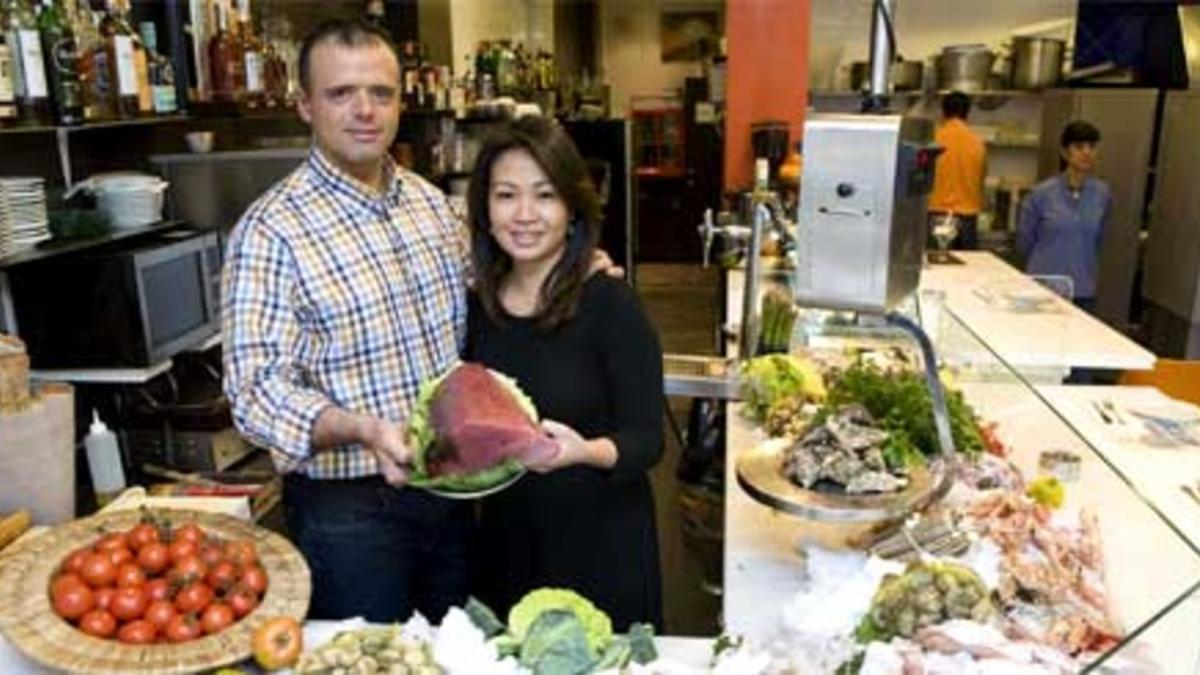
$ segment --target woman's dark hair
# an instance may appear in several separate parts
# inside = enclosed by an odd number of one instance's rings
[[[1093,125],[1085,121],[1079,120],[1070,123],[1063,129],[1060,140],[1060,145],[1063,150],[1074,144],[1081,143],[1096,144],[1100,141],[1101,137],[1100,131]]]
[[[399,62],[399,57],[394,43],[390,35],[382,29],[367,22],[355,19],[330,19],[322,22],[304,37],[298,56],[298,67],[299,81],[303,91],[308,92],[311,82],[311,52],[319,44],[327,41],[345,47],[358,48],[379,44],[389,49]]]
[[[600,212],[597,194],[586,165],[573,142],[557,122],[542,117],[526,116],[496,129],[488,138],[478,156],[469,185],[467,198],[476,292],[492,321],[503,323],[507,315],[499,301],[500,283],[512,268],[512,259],[499,245],[491,234],[489,199],[493,166],[502,155],[511,150],[526,151],[544,172],[567,209],[569,218],[564,252],[543,283],[538,304],[536,327],[549,332],[574,316],[590,268],[600,229]]]

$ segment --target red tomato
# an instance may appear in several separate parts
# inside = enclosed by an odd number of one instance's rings
[[[238,571],[236,566],[231,562],[227,560],[222,560],[211,568],[207,577],[207,582],[216,590],[224,590],[232,586],[238,577]]]
[[[235,616],[239,619],[250,613],[258,604],[258,596],[250,591],[238,587],[224,599],[234,612]]]
[[[224,559],[223,553],[221,547],[211,542],[200,548],[199,554],[201,560],[210,568],[214,567]]]
[[[194,523],[188,523],[175,530],[173,537],[173,541],[190,541],[198,546],[205,542],[205,535],[202,529]]]
[[[79,627],[83,632],[96,637],[103,638],[111,638],[116,631],[117,625],[115,618],[108,612],[102,609],[94,609],[81,616]]]
[[[182,559],[194,556],[198,553],[198,547],[195,542],[184,540],[175,540],[170,544],[169,549],[170,557],[173,562],[177,562]]]
[[[137,562],[143,570],[151,574],[156,574],[162,572],[171,562],[168,546],[156,541],[146,543],[138,552]]]
[[[211,588],[202,582],[196,582],[185,587],[175,596],[175,605],[179,612],[188,614],[201,612],[212,602],[214,594]]]
[[[124,548],[128,548],[127,536],[122,532],[115,532],[104,535],[95,545],[96,550],[102,552],[110,552],[116,549]]]
[[[169,623],[165,632],[167,640],[173,643],[184,642],[196,639],[201,636],[201,626],[194,618],[188,615],[180,614],[176,614]]]
[[[114,548],[108,551],[107,552],[114,567],[118,568],[125,564],[133,561],[134,557],[131,551],[126,548],[122,547],[120,548]]]
[[[159,541],[159,534],[158,529],[149,523],[140,523],[132,528],[129,532],[127,537],[130,547],[138,552],[147,545]]]
[[[88,555],[83,562],[80,574],[89,585],[94,588],[101,588],[112,584],[115,578],[116,568],[112,563],[108,554],[97,552]]]
[[[204,611],[201,617],[201,626],[206,634],[213,634],[219,632],[234,622],[235,616],[233,610],[227,605],[219,602],[215,602],[207,607]]]
[[[143,618],[155,625],[159,631],[165,632],[169,623],[177,614],[173,603],[167,600],[155,600],[148,605],[144,614]]]
[[[225,556],[239,567],[245,568],[256,565],[258,560],[255,546],[253,542],[247,539],[240,539],[227,542],[225,546]]]
[[[125,643],[136,644],[150,644],[155,641],[157,634],[157,630],[153,623],[140,619],[127,623],[120,628],[117,634],[118,640]]]
[[[92,552],[90,548],[84,548],[72,552],[64,562],[62,567],[64,572],[80,573],[82,569],[84,561],[88,555]]]
[[[143,589],[139,587],[123,587],[117,589],[111,601],[109,610],[118,620],[127,621],[138,619],[143,616],[148,603]]]
[[[50,589],[52,596],[60,592],[60,590],[70,586],[77,585],[87,587],[86,582],[78,574],[67,572],[56,577],[52,582]]]
[[[168,575],[170,579],[179,581],[183,583],[189,583],[195,581],[203,581],[208,573],[208,568],[198,556],[192,555],[177,560]]]
[[[144,591],[149,601],[160,600],[170,600],[172,595],[172,588],[169,581],[163,578],[157,578],[147,581],[144,587]]]
[[[142,569],[135,563],[130,562],[122,565],[117,569],[116,578],[116,584],[118,588],[123,587],[142,587],[146,581],[146,576]]]
[[[86,586],[81,583],[64,587],[52,596],[52,602],[55,612],[60,616],[67,619],[77,619],[95,607],[95,600],[92,591]]]
[[[241,575],[240,582],[245,588],[255,593],[260,595],[264,593],[268,585],[268,579],[266,573],[261,567],[256,566],[252,566],[244,569]]]
[[[107,611],[110,609],[112,599],[115,594],[115,589],[111,587],[106,587],[95,590],[94,593],[96,608]]]

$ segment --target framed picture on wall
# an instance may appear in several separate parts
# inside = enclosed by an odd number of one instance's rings
[[[662,9],[660,25],[661,56],[662,62],[690,62],[700,60],[717,51],[719,41],[721,36],[720,13],[717,9],[676,9]]]

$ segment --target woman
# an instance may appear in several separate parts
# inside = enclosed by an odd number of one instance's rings
[[[588,274],[599,233],[599,208],[586,166],[570,139],[554,121],[528,116],[501,129],[481,150],[467,195],[476,287],[469,307],[467,358],[514,377],[540,410],[544,430],[559,443],[559,452],[510,488],[484,500],[481,510],[477,574],[479,595],[503,616],[527,591],[544,586],[568,587],[584,595],[612,617],[615,630],[623,630],[632,622],[649,622],[662,629],[660,577],[652,492],[647,474],[662,452],[662,358],[658,339],[628,285],[605,274]]]
[[[1106,183],[1091,176],[1096,164],[1096,147],[1100,140],[1099,130],[1088,122],[1076,121],[1066,126],[1061,135],[1060,144],[1064,171],[1036,185],[1021,207],[1018,229],[1017,250],[1026,259],[1026,270],[1029,274],[1068,277],[1072,280],[1074,302],[1089,312],[1094,305],[1100,249],[1105,225],[1111,210],[1111,193]]]

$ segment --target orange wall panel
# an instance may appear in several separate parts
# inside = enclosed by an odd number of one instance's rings
[[[789,122],[791,147],[801,139],[807,97],[810,8],[810,0],[726,0],[727,64],[724,177],[726,189],[733,190],[750,186],[753,173],[753,154],[750,139],[751,123],[767,120],[783,120]]]

